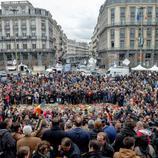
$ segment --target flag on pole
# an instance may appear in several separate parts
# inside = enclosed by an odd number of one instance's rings
[[[135,15],[135,21],[136,23],[140,21],[140,13],[139,8],[136,8]]]

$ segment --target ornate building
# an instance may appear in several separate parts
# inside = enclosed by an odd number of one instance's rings
[[[32,4],[27,1],[10,1],[8,2],[1,2],[0,19],[0,67],[5,65],[6,61],[10,60],[17,59],[18,63],[22,62],[23,63],[29,65],[30,67],[35,66],[39,66],[43,65],[44,66],[53,65],[55,61],[55,52],[58,52],[55,48],[58,47],[60,50],[59,42],[61,34],[61,27],[57,25],[55,21],[52,18],[52,16],[48,10],[33,7]],[[57,34],[53,35],[53,32]],[[57,30],[56,32],[53,30]]]
[[[98,18],[97,29],[98,29],[97,36],[98,40],[97,49],[99,65],[103,67],[108,67],[114,64],[114,63],[118,65],[122,65],[122,61],[126,58],[130,60],[130,66],[135,66],[140,63],[144,66],[149,67],[154,64],[158,64],[158,0],[106,0],[104,4],[101,6]]]

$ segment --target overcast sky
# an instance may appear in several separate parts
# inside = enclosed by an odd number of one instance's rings
[[[46,9],[50,11],[53,17],[62,27],[68,38],[72,39],[76,39],[78,41],[87,41],[91,38],[94,28],[96,24],[97,18],[99,13],[99,9],[102,4],[103,4],[105,0],[29,0],[29,2],[31,2],[34,7],[42,8]]]

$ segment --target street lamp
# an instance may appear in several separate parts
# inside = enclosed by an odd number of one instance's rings
[[[15,19],[16,21],[15,14],[19,11],[16,9],[10,9],[11,12],[12,10],[14,17],[14,22],[13,26],[14,36],[15,40],[14,38],[15,42],[15,50],[16,60],[17,68],[18,68],[18,60],[17,51],[16,47],[17,49],[16,42],[16,34],[14,29],[15,25]],[[18,70],[18,69],[17,69],[17,70]]]
[[[141,26],[140,30],[141,28],[140,32],[141,30],[140,35],[138,38],[138,44],[140,48],[140,66],[142,63],[142,51],[144,43],[143,32],[143,16],[144,18],[143,14],[144,16],[143,10],[144,12],[144,7],[141,7],[139,8],[141,12],[140,11],[141,15],[140,13],[141,21]]]

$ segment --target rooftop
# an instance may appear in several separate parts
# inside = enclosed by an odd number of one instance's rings
[[[105,5],[109,5],[119,3],[138,3],[136,4],[141,3],[139,4],[146,3],[156,3],[154,4],[158,3],[158,0],[106,0],[106,1]]]
[[[33,5],[28,1],[4,1],[6,2],[1,2],[1,5],[10,5],[17,4],[15,5],[20,4],[26,4]]]

